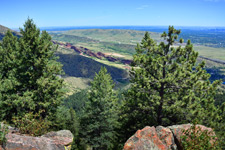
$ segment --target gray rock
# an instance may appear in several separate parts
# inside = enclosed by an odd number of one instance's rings
[[[57,132],[53,132],[47,133],[47,134],[40,137],[35,137],[23,135],[21,135],[10,133],[7,134],[6,137],[7,140],[5,146],[5,150],[65,150],[66,148],[69,149],[71,144],[73,140],[73,136],[71,132],[67,130],[62,130]]]

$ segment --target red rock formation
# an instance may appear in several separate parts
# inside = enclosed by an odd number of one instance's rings
[[[72,45],[70,43],[66,43],[65,47],[66,45],[66,48],[71,48]]]
[[[115,58],[110,56],[108,56],[101,52],[98,52],[96,53],[87,48],[80,46],[80,48],[77,47],[72,45],[71,43],[67,43],[65,44],[61,42],[55,41],[51,41],[55,44],[57,44],[63,46],[67,48],[73,49],[76,52],[80,54],[84,54],[83,53],[89,56],[99,58],[97,59],[102,59],[102,57],[106,58],[109,61],[114,62],[118,61],[126,65],[129,65],[132,61],[133,60],[128,60],[124,59],[120,60],[119,58]]]
[[[172,132],[167,130],[162,127],[163,132],[159,135],[157,132],[155,127],[150,127],[148,126],[141,130],[138,130],[131,138],[130,137],[126,143],[125,142],[124,150],[148,150],[153,149],[166,150],[174,144],[172,137],[173,138]],[[163,141],[161,139],[162,137]],[[166,145],[167,144],[169,145]]]
[[[95,57],[100,59],[102,58],[95,53],[88,49],[89,50],[87,50],[83,52],[89,56]]]
[[[182,149],[181,144],[181,136],[183,135],[183,131],[189,129],[191,126],[191,124],[184,124],[182,125],[176,125],[167,127],[157,126],[156,128],[154,127],[150,127],[148,126],[141,130],[138,130],[133,136],[128,139],[124,146],[124,149],[122,150],[152,150],[150,149],[159,150],[178,150]],[[202,125],[197,125],[197,128],[200,127],[200,130],[203,131],[207,130],[208,131],[211,133],[211,136],[215,136],[215,134],[211,128],[208,128]]]
[[[118,59],[110,56],[106,56],[105,58],[109,61],[113,62],[118,61]]]
[[[81,53],[83,52],[82,49],[80,49],[74,46],[71,46],[71,50],[72,49],[76,52],[80,54]]]
[[[100,52],[97,53],[97,54],[102,57],[106,57],[106,55],[104,53]]]

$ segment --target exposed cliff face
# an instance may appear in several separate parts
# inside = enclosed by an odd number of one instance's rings
[[[181,137],[183,134],[183,130],[188,130],[191,126],[191,124],[184,124],[182,125],[177,125],[166,127],[161,126],[153,127],[146,126],[144,129],[140,130],[137,131],[133,136],[128,139],[124,146],[124,150],[182,150],[181,143]],[[202,125],[197,125],[197,128],[200,128],[201,131],[209,131],[213,137],[215,134],[211,128],[208,128]]]
[[[115,62],[120,62],[124,64],[128,65],[133,61],[131,60],[120,58],[118,58],[106,55],[104,53],[100,52],[98,52],[96,53],[87,48],[80,46],[81,47],[77,47],[69,43],[65,43],[56,41],[51,41],[55,44],[57,44],[65,47],[68,48],[72,49],[79,54],[86,54],[86,55],[100,59],[104,58],[108,60],[108,61]]]

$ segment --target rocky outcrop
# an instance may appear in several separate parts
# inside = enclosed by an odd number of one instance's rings
[[[95,53],[90,50],[86,48],[85,49],[84,53],[89,56],[99,58],[97,59],[101,59],[101,55],[100,57],[97,53]]]
[[[6,141],[2,150],[65,150],[65,149],[69,150],[71,146],[72,140],[73,142],[73,137],[72,133],[68,130],[60,130],[62,131],[55,132],[51,132],[44,135],[40,137],[34,137],[25,135],[21,135],[13,133],[8,133],[6,136]]]
[[[124,146],[124,150],[182,150],[181,143],[181,136],[183,135],[183,131],[189,129],[191,126],[191,124],[185,124],[181,125],[177,125],[166,127],[160,126],[154,127],[150,127],[148,126],[142,129],[143,130],[138,130],[133,136],[128,139]],[[198,125],[195,127],[200,128],[201,132],[206,130],[210,132],[212,136],[215,136],[215,134],[211,128],[208,128],[202,125]]]
[[[52,40],[53,44],[57,44],[63,46],[63,47],[72,49],[76,52],[80,54],[86,54],[88,56],[94,57],[100,59],[104,58],[111,62],[121,62],[122,64],[129,65],[132,61],[133,60],[123,59],[117,58],[110,56],[107,55],[101,52],[98,52],[96,53],[87,48],[81,46],[79,47],[74,46],[70,43],[61,42],[57,41],[53,41]]]
[[[83,53],[82,49],[78,48],[74,46],[71,46],[71,50],[72,49],[76,52],[80,54]]]
[[[101,52],[97,52],[98,55],[102,57],[106,57],[106,55],[105,54]]]

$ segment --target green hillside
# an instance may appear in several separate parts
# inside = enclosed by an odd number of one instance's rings
[[[127,30],[113,30],[91,29],[85,30],[73,30],[64,32],[56,33],[51,33],[53,40],[60,41],[68,42],[78,47],[81,46],[89,49],[94,52],[112,53],[121,55],[127,59],[132,59],[132,55],[135,53],[135,49],[137,41],[141,41],[145,32],[141,31]],[[111,62],[104,59],[99,59],[92,57],[87,57],[76,55],[75,54],[74,50],[60,46],[57,53],[60,57],[60,60],[64,66],[63,68],[66,74],[66,75],[70,77],[65,80],[68,85],[71,94],[75,92],[80,89],[84,89],[88,87],[88,79],[93,78],[96,72],[98,72],[101,66],[105,66],[112,75],[113,79],[124,78],[127,76],[127,72],[125,70],[128,66],[122,64],[117,62]],[[208,58],[221,60],[225,60],[225,48],[214,48],[201,45],[197,44],[199,45],[194,45],[194,49],[199,52],[199,55]],[[201,58],[199,58],[198,61],[199,62],[203,60],[206,62],[206,67],[207,71],[212,75],[211,80],[219,79],[224,78],[224,69],[225,65],[220,63]],[[151,36],[159,43],[162,39],[159,38],[160,33],[151,33]],[[121,86],[126,86],[127,82],[123,85],[121,81],[120,82]]]
[[[199,52],[199,55],[202,56],[213,59],[217,59],[225,61],[225,48],[216,48],[204,46],[201,46],[197,45],[199,46],[194,46],[194,49]]]
[[[63,78],[65,82],[65,87],[67,91],[66,93],[67,95],[71,95],[81,90],[86,89],[90,86],[90,83],[92,80],[88,78],[77,77],[69,76],[63,76]]]
[[[99,72],[100,68],[102,67],[106,67],[108,71],[111,75],[114,80],[120,79],[123,78],[127,78],[127,71],[125,70],[110,66],[103,64],[92,59],[84,56],[71,54],[56,54],[59,56],[59,60],[63,65],[63,69],[66,75],[76,77],[91,78],[92,80],[95,75],[95,73]]]
[[[123,44],[112,42],[107,42],[96,40],[86,37],[78,36],[74,35],[60,34],[50,34],[52,35],[52,39],[57,41],[61,41],[68,42],[74,45],[79,46],[85,47],[92,50],[92,51],[99,52],[118,52],[126,56],[130,56],[134,54],[135,50],[135,45],[133,44]]]
[[[131,59],[133,54],[135,53],[135,49],[136,43],[140,42],[145,32],[143,31],[128,30],[108,29],[86,29],[82,30],[72,30],[56,34],[52,32],[51,34],[54,41],[55,40],[62,41],[72,43],[73,45],[86,47],[87,48],[93,51],[98,52],[111,52],[118,53],[124,55],[127,59]],[[199,52],[200,57],[201,56],[208,57],[215,59],[225,60],[225,48],[217,48],[209,47],[201,45],[197,44],[199,45],[194,45],[194,49]],[[158,42],[163,41],[160,37],[160,33],[150,32],[151,37],[157,41]]]
[[[116,82],[116,86],[117,88],[122,87],[127,85],[128,81],[128,80],[123,78],[127,78],[128,72],[121,68],[119,64],[117,65],[111,62],[102,60],[98,60],[79,55],[76,54],[73,49],[65,48],[59,46],[57,50],[56,55],[59,56],[59,60],[63,65],[63,69],[65,73],[65,77],[64,75],[63,78],[66,84],[67,94],[67,95],[71,95],[83,89],[85,89],[89,87],[91,81],[95,74],[96,73],[100,70],[101,66],[103,66],[107,68],[109,73],[111,74],[113,78]]]
[[[123,55],[128,59],[131,59],[133,54],[135,53],[135,47],[138,42],[140,42],[143,37],[145,33],[144,31],[129,30],[103,29],[87,29],[83,30],[72,30],[64,32],[58,33],[51,32],[51,33],[53,40],[60,41],[68,42],[74,45],[79,46],[85,47],[93,51],[98,52],[103,52],[105,53],[110,52],[114,52],[119,53]],[[160,34],[158,33],[150,32],[151,36],[156,40],[160,40]]]
[[[53,40],[60,41],[68,42],[76,46],[81,46],[89,49],[94,52],[113,53],[119,54],[123,56],[127,59],[132,59],[132,56],[135,52],[136,42],[141,40],[145,32],[141,31],[127,30],[113,30],[91,29],[85,30],[74,30],[58,33],[51,33]],[[60,60],[64,66],[63,68],[68,76],[73,77],[68,80],[64,80],[70,85],[70,89],[83,89],[88,86],[86,79],[93,78],[94,73],[99,71],[100,67],[104,64],[112,75],[114,79],[119,78],[124,78],[127,74],[124,70],[125,66],[116,62],[112,62],[102,59],[100,59],[75,55],[76,54],[73,49],[63,48],[61,45],[59,48]],[[198,55],[213,59],[225,60],[225,48],[216,48],[208,47],[200,45],[195,45],[194,49],[200,53]],[[206,63],[206,69],[210,72],[212,76],[212,80],[222,78],[224,78],[224,71],[223,69],[225,65],[223,64],[211,61],[199,57],[198,62],[204,60]],[[151,33],[151,36],[158,42],[163,40],[159,38],[160,33]],[[113,67],[115,69],[108,69]],[[122,70],[118,70],[119,67]]]
[[[109,42],[123,44],[134,44],[136,45],[143,37],[145,33],[145,31],[129,30],[110,29],[85,29],[83,30],[71,30],[63,33],[63,34],[68,35],[73,35],[82,37],[86,37],[90,39],[102,41],[100,42]],[[160,34],[155,32],[150,32],[151,37],[157,40],[161,39],[160,38]]]
[[[11,30],[13,34],[13,35],[20,36],[20,34],[19,33],[8,28],[4,26],[0,25],[0,41],[1,41],[8,30]]]

